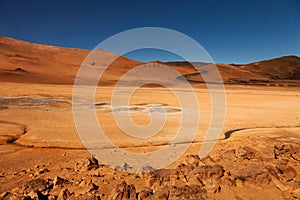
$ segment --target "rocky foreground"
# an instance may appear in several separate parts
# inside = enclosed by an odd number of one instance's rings
[[[1,194],[0,199],[56,199],[60,200],[71,199],[109,199],[118,200],[133,199],[145,200],[192,199],[245,199],[240,196],[244,192],[249,192],[249,200],[253,196],[258,189],[264,191],[265,199],[296,199],[300,198],[300,180],[299,176],[300,162],[300,145],[295,143],[293,144],[283,142],[262,148],[242,146],[225,150],[220,149],[213,157],[208,157],[201,159],[196,155],[187,155],[184,161],[175,168],[151,171],[150,168],[138,173],[130,173],[126,172],[126,164],[120,171],[101,164],[93,157],[80,160],[74,164],[74,168],[61,169],[65,171],[64,176],[46,176],[52,171],[46,167],[37,165],[32,168],[14,172],[13,176],[27,176],[28,178],[25,183]],[[5,178],[8,174],[2,173],[0,178]],[[272,194],[274,196],[268,196],[268,192]]]

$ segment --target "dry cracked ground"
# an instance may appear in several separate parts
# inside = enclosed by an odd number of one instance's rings
[[[226,118],[223,132],[209,156],[200,159],[198,155],[203,140],[203,136],[209,125],[210,117],[210,106],[209,95],[205,89],[198,88],[197,95],[201,109],[201,117],[198,134],[182,157],[163,169],[154,170],[150,165],[136,173],[129,172],[130,166],[126,163],[116,167],[109,166],[93,157],[83,146],[77,134],[74,124],[71,105],[72,93],[72,86],[5,83],[1,83],[0,94],[0,199],[112,199],[116,200],[135,199],[145,200],[202,199],[300,199],[300,105],[299,88],[293,87],[273,87],[227,86],[226,90],[227,104]],[[150,104],[158,103],[168,110],[168,120],[163,130],[149,142],[142,140],[134,140],[117,129],[112,117],[110,103],[111,89],[107,88],[98,92],[96,98],[96,111],[99,121],[110,138],[119,146],[129,151],[138,152],[150,152],[162,147],[166,141],[170,140],[178,126],[178,117],[180,117],[180,109],[175,97],[168,91],[161,89],[143,88],[132,96],[130,111],[133,119],[136,123],[145,124],[149,123],[149,119],[146,114]]]

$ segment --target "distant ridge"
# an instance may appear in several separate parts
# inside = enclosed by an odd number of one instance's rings
[[[0,35],[0,82],[18,82],[31,83],[54,84],[73,84],[79,67],[90,51],[81,49],[60,47],[41,44],[36,44],[6,37]],[[228,84],[259,85],[300,85],[300,58],[296,56],[285,56],[281,57],[247,64],[216,64],[222,76],[224,83]],[[210,63],[197,62],[193,63],[197,68],[200,74],[192,67],[191,63],[185,62],[170,62],[152,61],[151,63],[159,63],[167,65],[180,72],[184,78],[194,84],[204,83],[201,73],[211,73]],[[106,85],[112,85],[116,83],[121,76],[129,70],[144,63],[120,56],[116,61],[112,63],[106,72],[101,84]],[[113,53],[98,49],[109,56]],[[160,78],[164,78],[163,73]]]
[[[300,85],[300,58],[292,55],[293,56],[285,56],[277,58],[246,64],[216,64],[222,76],[224,83],[231,84],[263,85]],[[194,72],[187,74],[183,75],[186,79],[194,83],[203,83],[203,79],[199,73]],[[191,67],[191,64],[187,62],[168,62],[167,65],[182,67]],[[198,66],[199,71],[209,71],[209,64],[205,63],[194,63],[194,65]]]

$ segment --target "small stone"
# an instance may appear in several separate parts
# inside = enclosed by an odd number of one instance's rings
[[[137,179],[138,179],[142,178],[138,175],[135,175],[136,180]]]
[[[91,192],[98,189],[99,188],[96,184],[91,181],[86,185],[87,191],[87,192]]]
[[[68,181],[65,180],[65,179],[58,176],[56,176],[53,181],[53,183],[54,187],[61,186]]]
[[[287,158],[291,156],[291,155],[294,151],[294,147],[290,144],[286,143],[279,143],[281,144],[276,144],[274,147],[274,156],[276,160],[279,157],[283,157]]]
[[[208,155],[204,157],[199,160],[204,164],[208,165],[212,165],[215,164],[215,160],[210,156]]]
[[[127,186],[127,183],[124,181],[116,185],[115,190],[116,192],[120,192],[124,191],[126,186]]]
[[[19,193],[20,192],[20,188],[16,187],[17,188],[13,188],[11,191],[12,194]]]
[[[86,158],[77,162],[76,164],[75,162],[75,171],[88,171],[90,170],[99,168],[99,164],[97,159],[92,156],[90,158]]]
[[[279,175],[283,181],[287,182],[295,178],[297,174],[296,170],[293,168],[289,166],[283,165],[277,165],[276,167]]]
[[[297,189],[292,192],[292,194],[295,198],[299,198],[300,200],[300,188]]]
[[[170,196],[170,188],[168,187],[162,187],[164,188],[160,188],[156,193],[155,191],[153,196],[150,197],[153,197],[149,199],[153,200],[151,199],[155,200],[153,199],[165,200],[172,199],[168,196]]]
[[[224,159],[228,160],[232,162],[236,161],[236,159],[235,152],[236,154],[235,149],[229,149],[231,150],[227,150],[223,152],[222,152],[221,156],[222,154],[222,159]]]
[[[146,200],[147,198],[148,197],[152,195],[153,195],[153,190],[149,188],[146,188],[142,190],[138,195],[138,200]]]
[[[237,179],[235,180],[236,186],[241,187],[243,186],[245,181],[244,181],[240,179]]]
[[[123,182],[117,185],[114,192],[115,192],[115,195],[113,195],[113,199],[115,200],[130,199],[136,199],[136,190],[134,185],[128,185],[124,180]]]
[[[224,170],[223,166],[219,165],[212,165],[214,166],[206,165],[202,165],[204,166],[199,166],[197,169],[197,173],[198,173],[200,178],[202,179],[206,179],[211,178],[220,179],[224,174]]]
[[[245,146],[246,147],[242,147],[237,150],[236,155],[239,157],[250,160],[251,159],[255,158],[256,152],[255,150],[249,147]]]
[[[171,186],[173,187],[164,188],[164,190],[162,192],[163,196],[164,195],[162,199],[207,199],[207,191],[199,186],[197,185],[193,185],[189,186],[188,185],[181,187]],[[158,199],[157,197],[156,199]],[[168,198],[165,198],[166,197]]]
[[[48,172],[50,171],[46,168],[42,168],[38,170],[34,175],[34,176],[38,176],[39,174],[43,174],[47,172]]]
[[[38,178],[37,179],[31,180],[26,182],[24,185],[25,190],[29,192],[32,191],[41,191],[39,192],[46,190],[48,188],[48,184],[47,183],[44,179]]]
[[[235,195],[234,200],[242,200],[244,199],[240,197],[236,195]]]
[[[187,155],[185,161],[186,159],[186,163],[189,165],[196,166],[198,166],[200,162],[200,159],[198,155]]]
[[[151,187],[152,187],[153,184],[159,181],[160,177],[159,176],[156,172],[150,172],[148,176],[148,186]]]
[[[298,152],[295,152],[292,156],[293,159],[297,161],[300,161],[300,151],[296,151]]]
[[[58,197],[57,200],[66,200],[72,195],[69,191],[68,189],[62,189],[64,190],[60,190],[62,191],[60,192]]]
[[[157,182],[155,183],[151,186],[151,190],[152,189],[154,193],[161,189],[161,185]]]
[[[232,179],[230,178],[225,178],[223,182],[224,182],[224,184],[231,187],[236,186],[236,182]]]
[[[125,172],[129,170],[129,169],[133,169],[132,168],[129,164],[125,162],[125,164],[124,162],[122,166],[115,166],[115,168],[113,169],[120,171],[124,171]]]
[[[48,198],[48,200],[56,200],[56,196],[50,195]]]
[[[147,173],[155,171],[156,169],[150,166],[144,166],[137,170],[138,173]]]
[[[28,196],[32,199],[38,199],[38,195],[36,191],[32,191],[28,193],[27,196]]]
[[[29,174],[29,178],[34,178],[36,176],[33,174]]]
[[[10,192],[2,192],[4,193],[0,194],[0,199],[3,199],[9,195],[10,195]]]
[[[93,184],[92,180],[86,181],[88,180],[82,180],[79,185],[79,187],[76,191],[77,194],[84,194],[95,191],[96,190],[100,187],[98,186],[94,183]]]
[[[197,175],[191,174],[188,178],[188,184],[191,185],[198,185],[202,187],[205,185],[200,177],[200,176],[198,173]]]
[[[40,175],[41,174],[51,171],[50,170],[46,168],[43,168],[38,171]]]
[[[97,172],[91,175],[94,177],[105,177],[105,174],[101,174],[100,172]]]
[[[207,183],[205,187],[206,190],[211,193],[217,193],[221,191],[221,189],[220,185],[213,183]]]
[[[127,171],[127,170],[132,168],[132,166],[131,168],[129,164],[125,162],[123,165],[123,171]]]
[[[280,189],[280,190],[284,192],[289,191],[290,193],[291,189],[288,185],[287,185],[283,183],[279,180],[275,178],[273,180],[274,184],[275,182],[276,187]]]

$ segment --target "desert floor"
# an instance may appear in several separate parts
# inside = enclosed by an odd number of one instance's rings
[[[224,199],[273,199],[296,198],[300,191],[300,160],[299,150],[300,142],[300,87],[267,87],[241,86],[227,85],[226,90],[226,117],[222,134],[208,158],[200,161],[206,166],[221,165],[224,169],[224,175],[211,182],[202,177],[207,198]],[[77,194],[76,184],[80,185],[83,179],[89,179],[97,185],[96,193],[100,195],[102,200],[112,198],[115,186],[125,180],[127,184],[134,184],[137,194],[146,186],[154,191],[161,191],[149,183],[149,175],[142,174],[136,175],[116,170],[104,165],[97,169],[77,172],[74,168],[75,163],[90,156],[89,152],[84,147],[77,133],[74,123],[72,109],[72,93],[73,89],[71,85],[57,85],[14,83],[2,83],[0,89],[0,193],[4,198],[15,193],[26,195],[23,187],[28,181],[41,178],[50,182],[57,176],[67,179],[74,184],[48,189],[47,195],[55,197],[61,195],[63,189],[68,189],[71,196]],[[99,123],[108,137],[118,146],[130,152],[151,152],[161,148],[171,140],[180,125],[180,107],[176,98],[169,90],[162,88],[142,88],[135,93],[130,101],[131,108],[130,112],[133,120],[140,125],[146,125],[151,121],[147,113],[153,104],[160,104],[168,111],[166,123],[161,132],[149,139],[137,139],[123,133],[117,126],[112,115],[110,103],[112,88],[106,87],[97,89],[95,108]],[[198,154],[211,119],[211,103],[209,93],[205,87],[198,87],[196,93],[200,107],[199,129],[194,141],[182,157],[165,168],[176,169],[179,164],[186,162],[186,155]],[[290,157],[280,157],[286,154],[274,153],[276,149],[283,150],[290,153]],[[265,173],[268,177],[266,183],[256,177]],[[225,184],[225,178],[231,179],[235,182],[231,184]],[[267,171],[269,165],[278,174],[272,175],[271,170]],[[218,184],[217,190],[209,184]],[[253,175],[258,168],[262,171]],[[92,191],[85,191],[79,194],[90,193]],[[182,183],[175,183],[179,187]],[[284,150],[289,145],[288,150]]]

